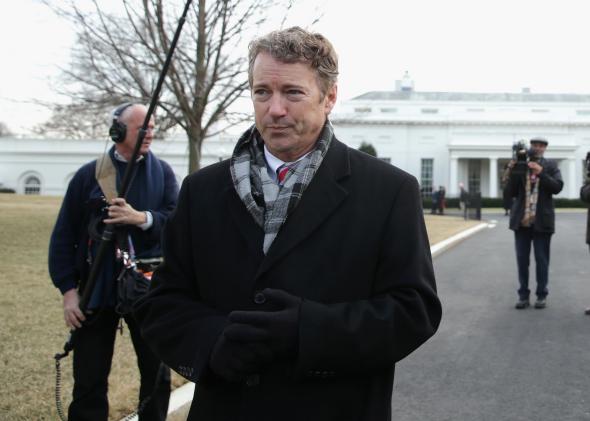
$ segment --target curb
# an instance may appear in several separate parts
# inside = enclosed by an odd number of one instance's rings
[[[480,224],[465,230],[457,234],[439,242],[435,244],[430,247],[431,253],[433,258],[438,255],[452,247],[465,239],[471,236],[487,227],[495,226],[494,224],[480,223]]]
[[[430,247],[431,254],[433,258],[454,246],[467,238],[488,227],[494,227],[496,224],[481,223],[480,224],[465,230],[438,243]],[[192,401],[195,385],[192,381],[187,383],[171,392],[168,412],[169,416]],[[127,420],[132,421],[137,421],[139,417],[135,416]]]
[[[170,397],[167,415],[169,416],[191,401],[193,397],[195,385],[193,382],[189,382],[181,386],[171,392]],[[135,415],[131,417],[127,416],[119,421],[138,421],[138,415]]]

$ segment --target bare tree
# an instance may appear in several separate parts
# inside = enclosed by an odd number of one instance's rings
[[[56,13],[72,22],[77,32],[77,41],[72,53],[72,65],[64,70],[64,85],[59,91],[71,99],[71,105],[56,107],[54,118],[38,130],[56,130],[75,115],[77,122],[87,120],[86,125],[70,125],[69,129],[79,130],[97,128],[90,116],[100,115],[103,122],[107,110],[124,101],[148,102],[165,59],[182,7],[180,0],[122,0],[122,10],[117,13],[107,10],[96,0],[92,0],[93,10],[84,10],[75,0],[61,1],[44,0]],[[230,111],[232,105],[248,88],[246,72],[247,64],[243,36],[251,37],[258,26],[265,22],[265,13],[272,8],[283,7],[286,14],[291,6],[291,0],[194,0],[190,10],[159,100],[158,130],[166,130],[174,126],[182,128],[189,140],[189,173],[199,169],[203,139],[242,121],[249,115]]]
[[[37,125],[31,130],[36,134],[47,137],[64,137],[68,139],[95,138],[105,138],[108,132],[109,122],[104,109],[104,104],[82,103],[79,102],[65,105],[59,104],[51,104],[49,105],[52,110],[52,115],[46,122]]]
[[[11,130],[10,130],[6,123],[2,122],[0,122],[0,137],[5,137],[14,135],[13,134]]]

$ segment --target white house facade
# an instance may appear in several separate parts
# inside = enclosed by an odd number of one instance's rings
[[[11,189],[21,194],[64,195],[69,182],[79,167],[105,153],[114,143],[109,140],[74,140],[23,138],[0,137],[0,188]],[[170,164],[179,183],[183,180],[188,171],[188,144],[187,139],[179,136],[168,140],[154,140],[151,149],[157,156],[162,158]],[[211,142],[205,142],[202,149],[202,166],[209,165],[231,155],[235,140],[227,137],[220,137]]]
[[[577,198],[583,181],[586,154],[590,149],[590,95],[570,94],[536,94],[524,89],[522,93],[481,93],[417,92],[410,84],[393,91],[369,92],[343,103],[331,118],[339,138],[350,146],[357,148],[364,142],[373,145],[379,157],[409,172],[417,177],[425,194],[440,185],[445,187],[449,196],[457,196],[460,182],[471,192],[478,191],[484,197],[501,197],[500,180],[504,166],[512,158],[512,145],[519,140],[528,140],[535,136],[544,136],[549,142],[546,157],[557,161],[564,180],[564,188],[558,197]]]
[[[559,197],[577,199],[585,171],[584,159],[590,148],[590,95],[572,94],[537,94],[524,90],[520,93],[478,93],[422,92],[413,90],[413,83],[406,77],[396,90],[369,92],[342,103],[331,117],[337,137],[351,147],[357,148],[364,142],[372,145],[380,158],[409,172],[417,178],[425,195],[438,186],[444,186],[449,197],[457,196],[459,183],[463,183],[470,192],[480,192],[483,197],[501,197],[500,179],[504,165],[511,159],[512,145],[522,139],[527,140],[535,136],[543,136],[550,142],[545,156],[557,161],[564,180],[564,188]],[[80,166],[102,154],[113,143],[106,140],[66,140],[0,137],[0,188],[9,188],[21,193],[52,195],[63,195],[70,179]],[[168,140],[155,140],[151,150],[171,164],[179,182],[186,176],[188,168],[188,145],[184,135]],[[205,166],[230,156],[239,135],[228,134],[204,141],[201,166]]]

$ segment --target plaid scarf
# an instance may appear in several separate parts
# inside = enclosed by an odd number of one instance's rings
[[[539,177],[528,170],[527,169],[527,173],[525,187],[525,200],[524,215],[521,221],[521,225],[524,227],[528,227],[534,224],[536,214],[536,210],[538,198],[539,182]]]
[[[239,139],[230,161],[230,170],[235,190],[258,225],[263,228],[264,232],[263,252],[266,254],[284,222],[300,201],[303,193],[321,164],[330,144],[333,134],[333,129],[330,123],[326,122],[316,143],[315,149],[299,161],[291,165],[282,185],[278,185],[269,175],[263,149],[263,141],[255,125],[248,129]]]

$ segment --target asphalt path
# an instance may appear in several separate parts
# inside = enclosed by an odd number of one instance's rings
[[[434,263],[438,290],[443,306],[443,318],[437,334],[420,348],[397,365],[392,405],[394,421],[450,421],[475,420],[514,421],[525,420],[545,421],[590,420],[590,317],[583,314],[584,309],[590,305],[590,255],[585,240],[586,213],[558,213],[556,219],[556,234],[552,237],[547,309],[514,310],[517,297],[517,274],[513,232],[508,229],[508,218],[500,214],[483,216],[491,225],[436,257]],[[530,288],[535,293],[534,258],[531,251]]]

